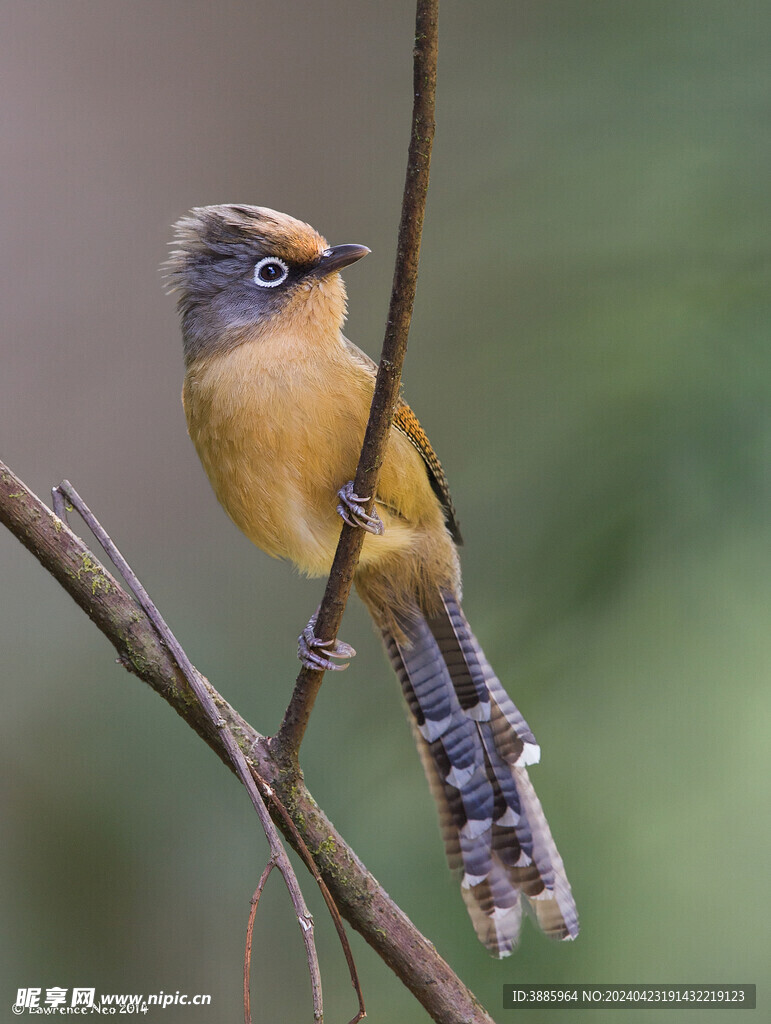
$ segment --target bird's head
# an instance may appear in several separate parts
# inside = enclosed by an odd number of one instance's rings
[[[267,208],[243,205],[223,205],[194,208],[175,224],[175,247],[165,265],[169,290],[177,294],[187,362],[228,349],[269,332],[338,333],[345,317],[346,293],[339,271],[371,251],[363,245],[341,245],[329,247],[325,239],[306,223]]]

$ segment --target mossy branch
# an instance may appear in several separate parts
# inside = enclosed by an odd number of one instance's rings
[[[262,780],[274,789],[313,858],[342,915],[368,942],[439,1024],[493,1024],[491,1019],[471,993],[366,868],[309,794],[300,774],[288,771],[274,756],[265,737],[244,720],[203,676],[199,676],[227,729]],[[80,539],[4,463],[0,462],[0,520],[58,581],[113,645],[123,666],[153,688],[233,771],[233,763],[223,742],[222,729],[214,726],[188,685],[184,675],[144,612]],[[296,837],[273,807],[274,820],[289,842],[297,848]]]

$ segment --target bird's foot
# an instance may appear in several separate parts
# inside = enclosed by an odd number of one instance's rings
[[[337,492],[340,502],[337,506],[337,512],[348,525],[361,528],[374,535],[382,535],[385,531],[384,524],[373,507],[372,513],[367,513],[363,505],[370,499],[360,497],[354,493],[354,482],[350,481]]]
[[[357,653],[353,647],[337,639],[324,641],[316,637],[314,630],[316,624],[318,611],[312,617],[298,639],[298,657],[304,667],[312,670],[339,671],[347,669],[349,660]],[[346,664],[339,664],[331,660],[333,658],[343,660]]]

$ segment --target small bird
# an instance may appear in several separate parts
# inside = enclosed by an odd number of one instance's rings
[[[449,865],[461,875],[461,891],[478,937],[494,956],[508,956],[518,941],[524,905],[547,935],[570,940],[579,933],[576,909],[563,864],[525,767],[540,759],[535,738],[488,663],[461,609],[460,534],[444,471],[414,413],[403,400],[397,405],[371,515],[352,487],[374,390],[377,365],[342,334],[347,294],[339,272],[371,251],[361,244],[332,246],[307,223],[267,208],[245,205],[195,207],[175,225],[175,247],[166,264],[170,291],[178,295],[186,370],[182,397],[190,435],[216,495],[229,516],[251,541],[271,556],[288,559],[309,576],[325,576],[330,570],[343,520],[366,531],[354,584],[381,634],[406,698],[421,759],[437,804]],[[315,616],[298,639],[299,658],[312,668],[340,669],[355,652],[340,640],[331,645],[314,636]]]

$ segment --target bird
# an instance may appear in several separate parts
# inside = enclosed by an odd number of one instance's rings
[[[565,869],[527,770],[541,755],[535,737],[489,664],[462,611],[459,549],[462,539],[444,470],[417,418],[403,398],[397,403],[371,513],[352,487],[373,395],[377,365],[343,334],[348,299],[340,272],[371,252],[365,245],[330,245],[310,224],[263,206],[227,204],[193,208],[174,225],[173,248],[165,264],[168,291],[176,295],[181,324],[185,369],[182,397],[189,434],[219,502],[237,527],[266,554],[292,562],[302,573],[315,578],[329,573],[343,521],[366,531],[354,583],[380,634],[404,695],[420,757],[436,802],[449,866],[461,878],[461,892],[478,938],[494,957],[508,956],[517,944],[525,909],[548,936],[572,940],[578,933],[578,915]],[[298,656],[310,668],[346,668],[355,650],[340,639],[330,643],[314,635],[315,615],[298,638]]]

